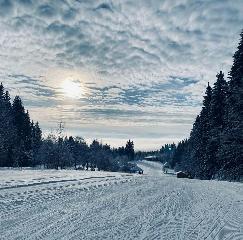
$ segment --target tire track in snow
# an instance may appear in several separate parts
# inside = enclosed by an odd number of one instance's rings
[[[94,177],[90,177],[79,179],[70,179],[58,180],[54,180],[46,182],[40,182],[25,184],[16,185],[12,186],[2,187],[1,186],[0,191],[3,190],[18,188],[29,187],[41,185],[46,185],[56,183],[58,183],[73,182],[86,180],[93,179],[98,179],[109,178],[113,178],[116,176],[106,176],[104,177],[98,176]]]
[[[40,212],[42,216],[44,214],[46,209],[48,210],[50,215],[55,215],[56,208],[49,210],[48,207],[49,203],[47,201],[47,206],[45,206],[46,201],[50,200],[50,196],[54,196],[52,191],[42,193],[44,192],[42,191],[47,189],[41,189],[43,190],[39,192],[38,198],[34,199],[31,199],[30,204],[27,204],[26,206],[22,204],[18,206],[18,209],[14,209],[13,213],[12,211],[12,216],[16,216],[16,212],[21,211],[22,208],[25,207],[31,211],[24,212],[22,213],[21,218],[17,222],[15,221],[12,225],[8,223],[7,223],[5,228],[3,224],[1,227],[1,230],[6,231],[6,228],[10,228],[10,229],[16,225],[20,224],[20,225],[19,229],[23,228],[24,229],[26,224],[27,224],[29,228],[35,228],[34,225],[32,227],[32,223],[35,223],[40,217],[41,216],[37,216],[29,217],[31,216],[30,212],[34,210],[38,211],[38,206],[42,204],[44,212]],[[79,191],[73,191],[73,189],[69,189],[65,187],[64,190],[56,192],[59,194],[55,195],[55,200],[62,199],[62,204],[69,201],[67,197],[73,194],[73,192],[79,194]],[[117,180],[118,181],[125,181],[123,180],[129,181],[131,177],[128,177],[124,179],[124,177],[120,178],[121,177],[117,178],[113,178],[109,180],[109,184],[115,184]],[[85,191],[92,190],[88,188],[83,188],[77,190]],[[7,217],[11,219],[9,214],[4,216],[3,215],[3,219]],[[90,182],[93,184],[97,183],[95,180],[94,182]],[[104,181],[108,180],[109,179],[104,179]],[[100,180],[99,183],[101,183]],[[23,192],[26,193],[28,192]]]
[[[1,240],[22,239],[105,239],[145,239],[149,240],[153,239],[198,240],[206,239],[225,240],[229,239],[238,240],[243,240],[243,208],[242,204],[243,194],[240,186],[214,181],[182,180],[160,174],[158,170],[154,176],[151,173],[145,176],[133,177],[88,180],[83,183],[73,182],[63,182],[20,188],[3,190],[0,194],[6,194],[10,199],[3,204],[9,212],[1,213],[0,223],[1,227],[0,232]],[[23,200],[11,209],[14,199]],[[0,202],[0,207],[4,206]]]

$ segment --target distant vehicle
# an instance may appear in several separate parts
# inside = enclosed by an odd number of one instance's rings
[[[181,171],[180,171],[176,173],[177,178],[188,178],[192,179],[193,178],[190,173]]]
[[[130,173],[134,173],[143,174],[143,169],[142,169],[135,164],[131,163],[129,163],[127,164],[122,167],[122,171]]]
[[[130,170],[130,173],[134,173],[143,174],[143,169],[139,168],[141,167],[136,166],[134,168],[133,166]]]

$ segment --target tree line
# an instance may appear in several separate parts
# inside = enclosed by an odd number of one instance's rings
[[[233,57],[233,64],[228,75],[228,82],[221,70],[216,76],[216,81],[212,87],[208,84],[203,101],[201,113],[196,118],[189,138],[179,142],[174,152],[171,165],[177,169],[186,171],[195,177],[202,179],[211,179],[213,178],[231,180],[241,180],[243,176],[243,31],[240,35],[240,41],[238,48]]]
[[[24,108],[20,97],[16,96],[11,104],[9,92],[4,90],[3,84],[1,82],[0,87],[0,166],[5,166],[9,167],[14,166],[18,167],[21,166],[29,166],[35,163],[37,158],[38,150],[41,144],[42,133],[40,128],[38,122],[34,123],[34,122],[30,120],[29,113]]]
[[[45,138],[43,138],[41,129],[38,122],[34,123],[30,118],[29,113],[24,107],[21,98],[17,95],[11,104],[10,94],[7,90],[6,92],[2,83],[0,85],[0,167],[32,167],[41,166],[45,168],[53,168],[57,169],[64,168],[78,168],[95,170],[93,169],[98,168],[99,170],[118,171],[130,161],[133,161],[135,156],[133,141],[129,140],[127,141],[126,145],[118,148],[111,148],[108,144],[103,144],[97,140],[93,140],[91,144],[87,144],[83,137],[63,136],[63,126],[60,122],[57,133],[51,133]]]

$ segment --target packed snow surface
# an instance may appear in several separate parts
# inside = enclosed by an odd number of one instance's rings
[[[144,170],[145,175],[100,172],[65,170],[0,170],[0,240],[23,239],[129,239],[170,239],[201,240],[205,239],[224,240],[243,240],[243,184],[214,181],[205,181],[185,179],[177,179],[172,173],[163,175],[161,164],[153,162],[143,161],[138,164]]]

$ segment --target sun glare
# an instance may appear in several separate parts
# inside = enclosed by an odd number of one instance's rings
[[[78,81],[70,80],[72,79],[68,79],[64,81],[63,81],[62,85],[61,88],[62,86],[62,91],[64,95],[65,96],[70,98],[77,99],[81,97],[82,93],[82,88],[79,82]]]

